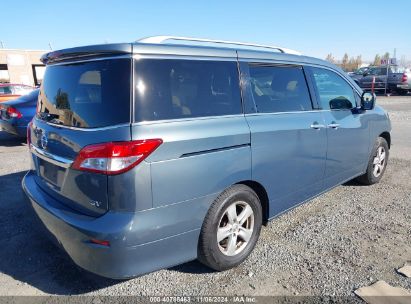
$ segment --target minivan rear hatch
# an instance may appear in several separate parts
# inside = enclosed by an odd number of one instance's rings
[[[130,129],[131,95],[131,55],[117,54],[109,57],[107,53],[101,54],[83,52],[61,52],[64,56],[60,57],[56,55],[43,57],[47,65],[39,96],[36,116],[33,120],[29,132],[30,147],[33,157],[33,161],[37,184],[47,193],[70,208],[85,214],[93,216],[98,216],[105,213],[109,208],[107,190],[108,178],[105,174],[76,170],[72,168],[72,164],[82,148],[89,145],[117,141],[131,141]]]

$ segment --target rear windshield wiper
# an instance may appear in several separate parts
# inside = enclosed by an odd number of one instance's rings
[[[60,115],[47,113],[41,112],[37,114],[37,117],[42,120],[49,122],[51,122],[61,124],[63,123],[58,119]],[[57,122],[54,122],[55,121]]]

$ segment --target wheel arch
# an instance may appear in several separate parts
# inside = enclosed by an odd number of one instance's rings
[[[386,131],[382,133],[378,136],[383,138],[387,141],[389,149],[390,149],[391,145],[391,136],[389,132]]]
[[[251,188],[257,195],[260,201],[262,209],[262,215],[263,223],[265,226],[268,222],[269,216],[269,200],[267,192],[264,187],[259,183],[255,181],[251,180],[247,180],[239,182],[236,184],[242,184],[247,186]]]

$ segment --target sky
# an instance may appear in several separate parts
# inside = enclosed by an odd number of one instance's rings
[[[362,55],[363,60],[372,60],[376,54],[393,53],[396,47],[398,59],[404,56],[411,61],[411,0],[384,1],[380,0],[347,0],[343,1],[321,0],[247,0],[206,0],[176,0],[172,1],[148,0],[69,0],[65,1],[47,0],[24,1],[10,0],[1,0],[1,12],[2,10],[0,38],[5,48],[49,50],[49,43],[55,49],[94,44],[124,42],[131,42],[143,37],[158,35],[184,36],[241,41],[280,46],[297,50],[306,55],[323,58],[330,52],[337,59],[341,59],[345,52],[352,56]]]

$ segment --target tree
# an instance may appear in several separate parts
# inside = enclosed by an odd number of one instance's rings
[[[349,60],[348,64],[347,65],[347,71],[353,71],[357,69],[358,68],[357,66],[356,59],[353,57],[352,56]]]
[[[407,61],[406,56],[404,55],[402,55],[399,61],[399,65],[402,67],[406,67],[408,62]]]
[[[360,55],[358,56],[357,56],[355,61],[356,63],[356,69],[360,68],[362,64],[362,56]]]
[[[327,61],[332,63],[336,63],[335,59],[332,54],[333,53],[329,53],[326,58]]]
[[[381,58],[379,54],[376,54],[373,64],[373,65],[377,66],[381,65]]]
[[[345,53],[342,59],[341,65],[344,70],[348,69],[347,68],[348,63],[349,59],[348,55],[349,54]]]
[[[58,88],[57,94],[55,98],[56,102],[56,107],[59,109],[66,109],[70,110],[70,105],[69,100],[68,93],[64,92],[61,88],[59,90]]]

